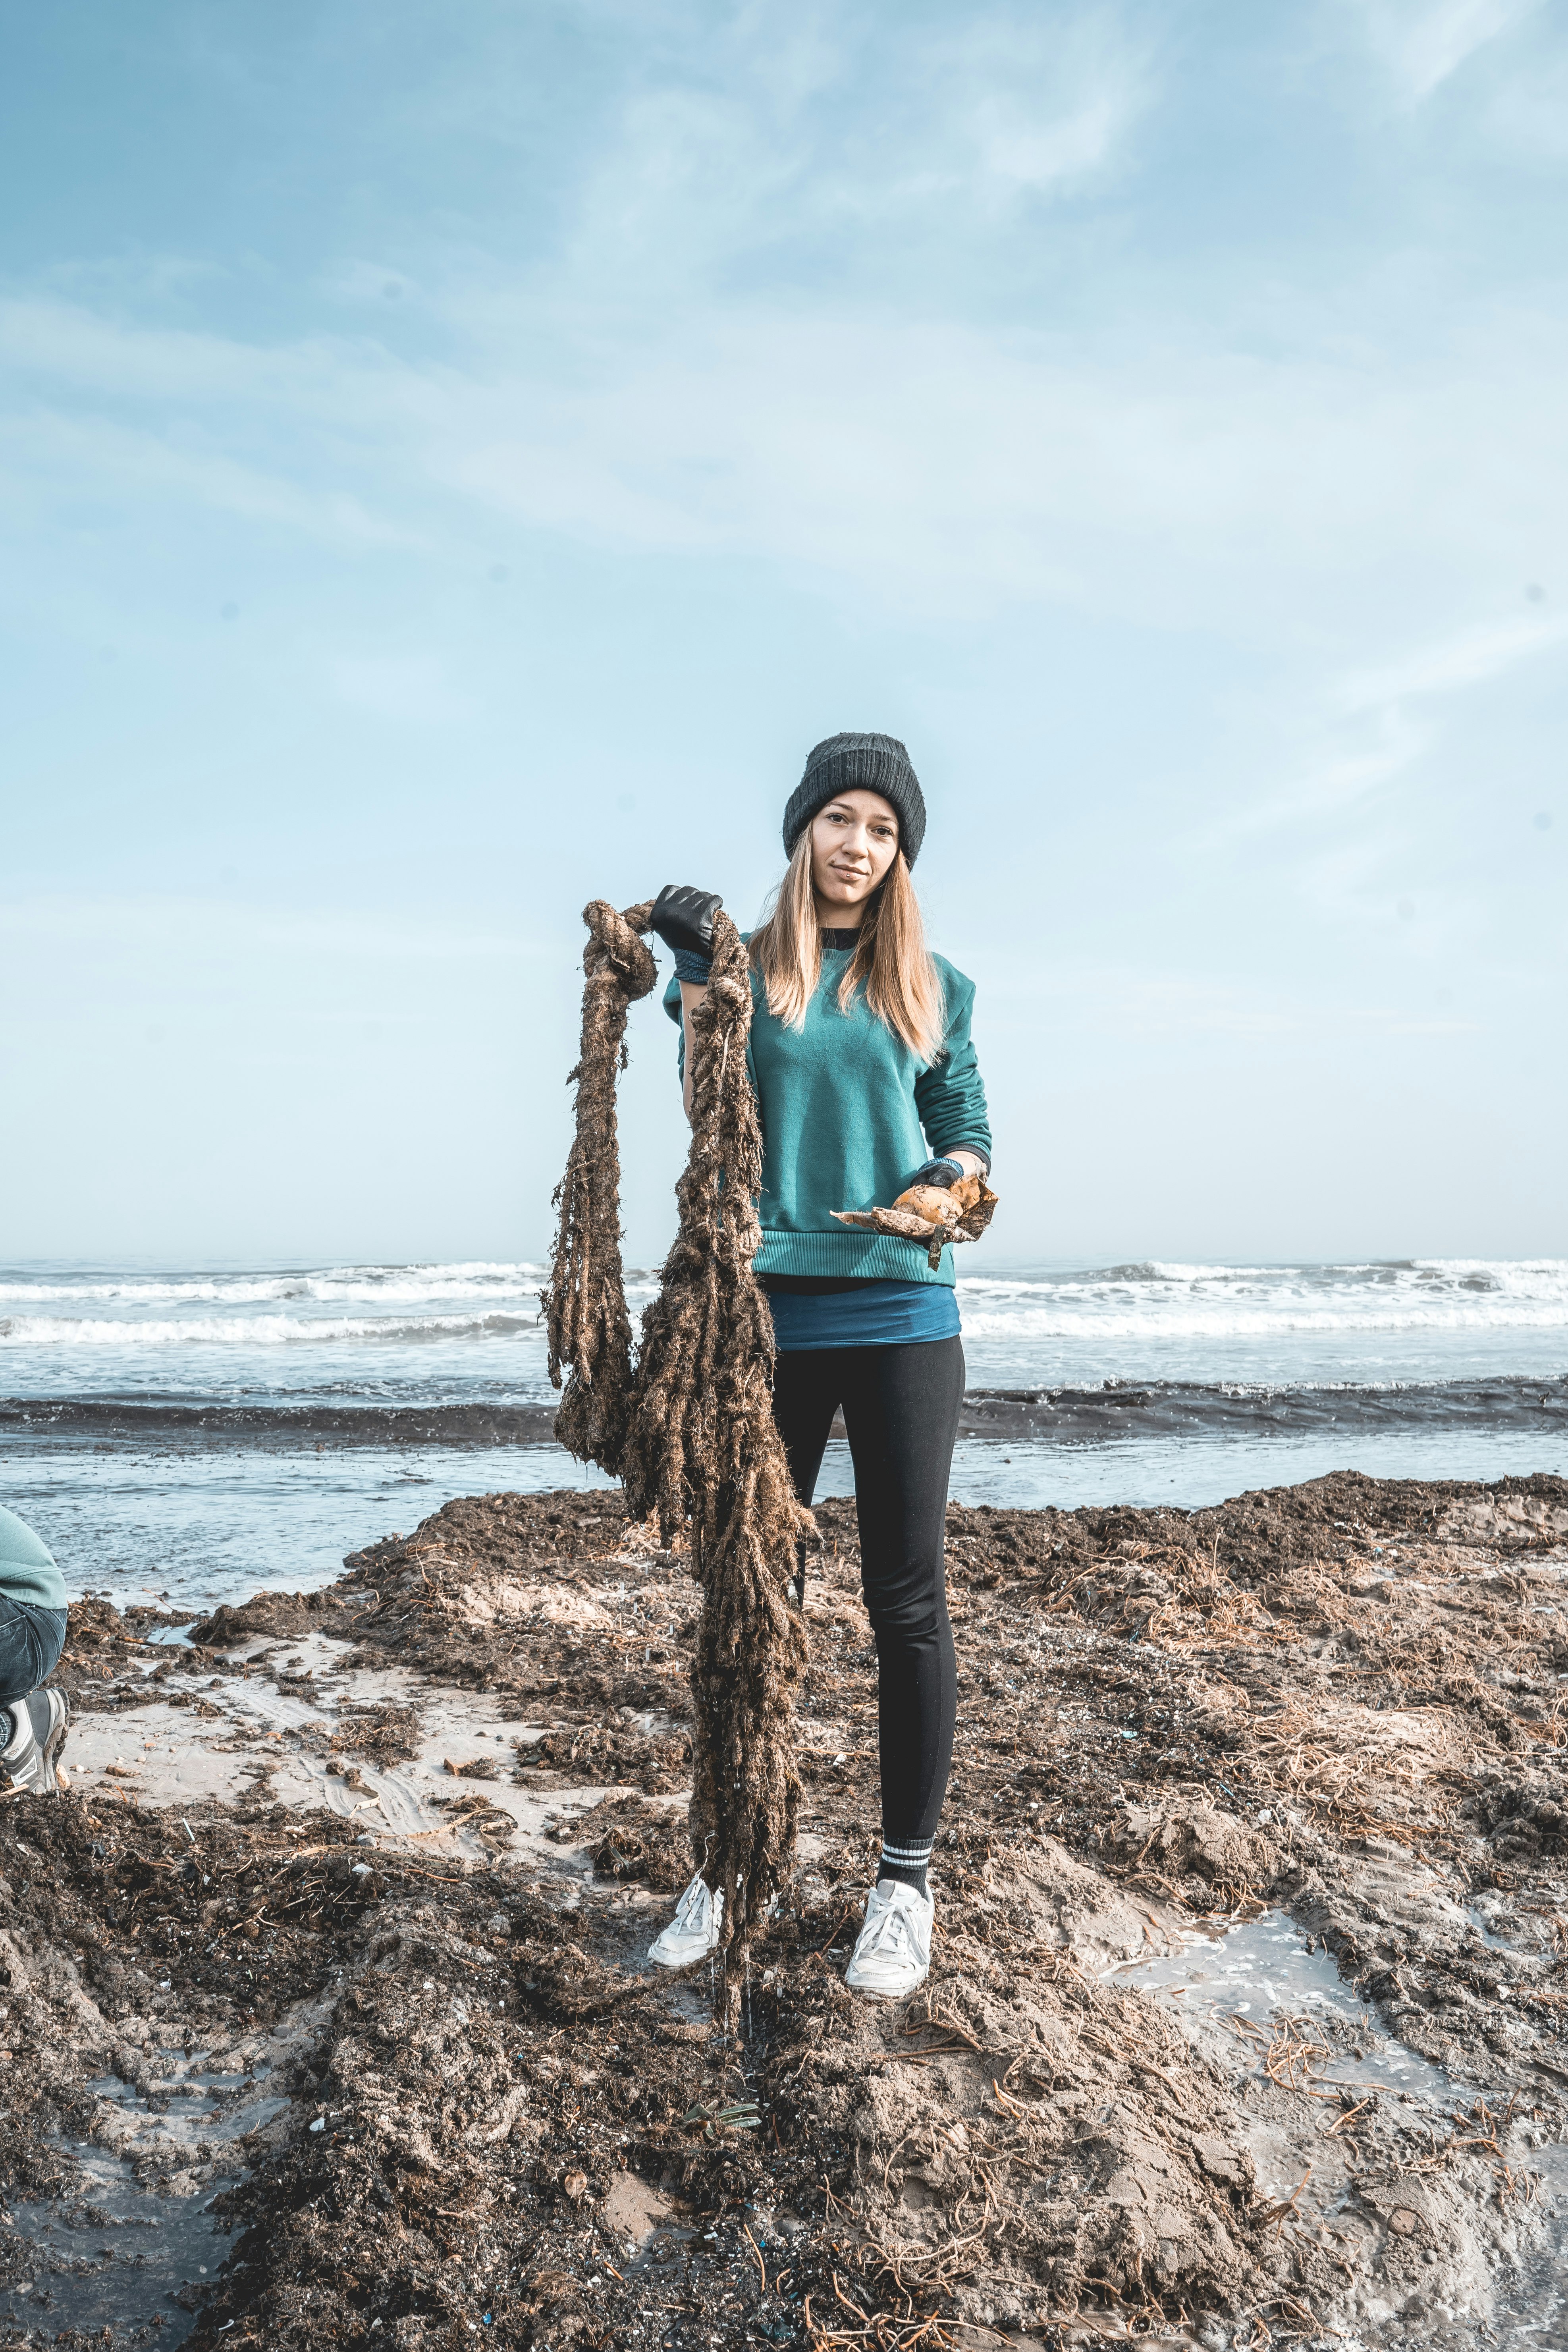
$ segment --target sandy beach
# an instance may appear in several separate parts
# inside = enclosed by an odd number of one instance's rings
[[[0,2252],[5,2342],[299,2346],[968,2345],[1151,2335],[1216,2347],[1283,2340],[1538,2343],[1558,2309],[1568,2084],[1563,1682],[1568,1664],[1568,1481],[1382,1482],[1347,1474],[1199,1511],[951,1509],[948,1549],[962,1670],[958,1759],[936,1869],[938,1934],[930,1984],[908,2004],[854,2001],[839,1979],[874,1849],[875,1712],[850,1505],[823,1506],[798,1745],[805,1791],[798,1878],[753,1966],[740,2038],[717,2034],[705,1966],[671,1979],[641,1954],[684,1877],[690,1579],[605,1492],[468,1498],[353,1556],[337,1583],[303,1596],[275,1589],[183,1627],[158,1612],[79,1604],[62,1673],[76,1708],[65,1801],[14,1800],[0,1814],[7,2089],[0,2164],[15,2186]]]

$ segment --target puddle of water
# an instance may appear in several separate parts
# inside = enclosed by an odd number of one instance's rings
[[[195,2295],[179,2296],[216,2278],[229,2252],[229,2222],[211,2210],[216,2198],[245,2178],[239,2169],[207,2173],[213,2158],[233,2167],[232,2144],[284,2112],[289,2103],[262,2087],[274,2064],[258,2056],[250,2066],[217,2063],[210,2049],[175,2046],[159,2049],[140,2085],[110,2072],[87,2082],[86,2092],[104,2104],[98,2113],[124,2154],[85,2140],[60,2143],[74,2163],[77,2180],[68,2196],[12,2206],[10,2255],[30,2255],[16,2284],[0,2292],[0,2331],[6,2321],[53,2336],[63,2330],[155,2328],[163,2352],[182,2343],[195,2323]],[[204,2185],[183,2196],[143,2187],[134,2168],[135,2158],[153,2154],[161,2168],[192,2168]]]
[[[1542,2177],[1537,2198],[1554,2220],[1544,2247],[1525,2257],[1505,2282],[1492,2315],[1500,2352],[1568,2352],[1568,2147],[1555,2145],[1535,2150],[1530,2161]]]
[[[193,1620],[183,1625],[160,1627],[147,1633],[142,1639],[151,1645],[169,1645],[190,1646],[189,1636],[197,1620]]]
[[[1449,2075],[1377,2027],[1367,2006],[1343,1980],[1331,1953],[1307,1950],[1304,1934],[1284,1912],[1274,1911],[1215,1933],[1194,1929],[1175,1952],[1124,1965],[1108,1973],[1106,1982],[1162,1992],[1209,2015],[1238,2014],[1267,2031],[1273,2014],[1310,2015],[1331,2026],[1335,2056],[1322,2082],[1376,2086],[1436,2103],[1448,2103],[1464,2091]]]
[[[215,2199],[238,2179],[216,2178],[189,2197],[163,2196],[142,2188],[128,2162],[89,2143],[69,2143],[80,2174],[79,2191],[74,2198],[11,2205],[15,2236],[31,2250],[27,2275],[0,2294],[0,2315],[16,2326],[54,2333],[66,2329],[117,2331],[156,2325],[162,2352],[182,2344],[197,2316],[176,2299],[182,2290],[215,2280],[230,2250],[229,2223],[212,2210]]]
[[[1542,1949],[1541,1939],[1528,1921],[1517,1915],[1506,1900],[1485,1896],[1465,1906],[1467,1919],[1487,1948],[1507,1953],[1516,1960],[1524,1956],[1526,1960]]]
[[[1268,2032],[1275,2018],[1308,2016],[1319,2024],[1333,2055],[1318,2082],[1375,2088],[1433,2107],[1434,2121],[1479,2095],[1382,2030],[1325,1950],[1308,1951],[1306,1937],[1285,1913],[1275,1911],[1215,1930],[1194,1929],[1174,1952],[1110,1969],[1103,1981],[1155,1992],[1186,2013],[1219,2021],[1237,2015]],[[1515,2174],[1536,2176],[1530,2196],[1541,2213],[1541,2236],[1500,2270],[1494,2282],[1497,2294],[1484,2338],[1498,2352],[1568,2352],[1568,2146],[1549,2144],[1510,2154]],[[1484,1917],[1471,1915],[1489,1944],[1503,1945]],[[1256,2045],[1250,2063],[1238,2038],[1236,2055],[1243,2066],[1260,2061],[1262,2045]]]
[[[198,2074],[152,2084],[150,2095],[113,2074],[95,2078],[85,2086],[89,2093],[108,2101],[126,2114],[153,2120],[159,2138],[174,2141],[196,2152],[213,2141],[233,2141],[262,2126],[289,2105],[286,2098],[266,2095],[236,2102],[231,2095],[250,2080],[246,2074]]]

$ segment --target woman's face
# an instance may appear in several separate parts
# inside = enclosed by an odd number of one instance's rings
[[[826,928],[856,928],[868,900],[885,877],[900,847],[897,813],[884,797],[865,789],[854,789],[835,797],[815,816],[811,828],[812,880]]]

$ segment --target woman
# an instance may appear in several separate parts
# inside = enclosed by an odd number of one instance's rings
[[[851,1988],[894,1998],[912,1990],[927,1974],[934,1909],[926,1876],[952,1758],[957,1685],[943,1572],[944,1507],[964,1374],[951,1244],[931,1272],[924,1244],[836,1223],[833,1210],[887,1205],[915,1181],[945,1187],[989,1170],[990,1128],[970,1029],[973,982],[927,949],[910,874],[926,829],[923,796],[903,745],[884,735],[840,734],[816,746],[784,815],[784,843],[791,862],[772,913],[750,940],[754,1008],[747,1065],[760,1106],[764,1148],[758,1276],[770,1299],[777,1346],[773,1407],[798,1496],[809,1506],[836,1409],[842,1409],[855,1469],[863,1588],[878,1648],[883,1851],[847,1980]],[[670,886],[655,904],[651,924],[676,955],[665,1006],[682,1024],[680,1059],[690,1113],[690,1015],[706,985],[717,895]],[[649,1957],[679,1967],[716,1948],[721,1902],[696,1876]]]

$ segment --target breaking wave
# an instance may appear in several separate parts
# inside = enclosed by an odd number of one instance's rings
[[[536,1329],[541,1314],[535,1299],[531,1312],[458,1317],[308,1319],[285,1316],[254,1316],[243,1319],[211,1317],[112,1320],[100,1318],[0,1317],[0,1344],[31,1347],[122,1348],[131,1340],[140,1348],[219,1345],[232,1349],[238,1339],[259,1349],[302,1344],[323,1346],[371,1344],[410,1345],[476,1339],[509,1338]]]
[[[40,1399],[162,1397],[170,1402],[352,1400],[385,1406],[543,1402],[550,1394],[539,1295],[545,1269],[534,1261],[464,1261],[440,1264],[168,1269],[64,1265],[0,1268],[0,1393]],[[972,1387],[990,1390],[1095,1385],[1106,1379],[1205,1385],[1241,1381],[1313,1387],[1552,1377],[1568,1370],[1568,1260],[1441,1259],[1262,1266],[1149,1260],[1005,1269],[979,1250],[960,1253],[958,1294]],[[627,1275],[634,1318],[656,1286],[645,1268]]]
[[[959,1293],[965,1332],[974,1338],[1046,1341],[1097,1335],[1103,1339],[1223,1339],[1336,1334],[1462,1333],[1489,1331],[1568,1332],[1568,1260],[1509,1261],[1434,1260],[1359,1265],[1268,1267],[1213,1266],[1151,1262],[1028,1276],[960,1277]]]
[[[308,1303],[329,1307],[408,1307],[482,1298],[520,1298],[536,1293],[547,1268],[532,1262],[466,1262],[458,1264],[399,1266],[365,1265],[270,1272],[200,1273],[45,1272],[33,1276],[16,1269],[0,1271],[0,1307],[48,1306],[141,1314],[150,1307],[199,1306],[241,1310],[271,1304]]]

